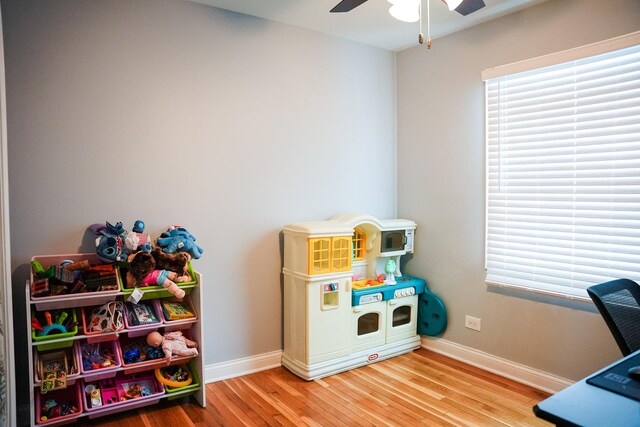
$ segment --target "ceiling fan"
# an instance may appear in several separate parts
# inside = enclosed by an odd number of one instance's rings
[[[465,16],[478,10],[486,6],[483,0],[441,0],[448,6],[450,10],[454,10]],[[352,10],[368,0],[341,0],[335,7],[330,10],[330,12],[347,12]]]

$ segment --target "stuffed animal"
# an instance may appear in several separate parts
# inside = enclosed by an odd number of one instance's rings
[[[149,252],[152,250],[151,239],[149,235],[144,233],[145,223],[141,220],[136,220],[133,227],[132,231],[128,232],[125,239],[125,245],[129,248],[130,252],[142,251]]]
[[[173,356],[198,356],[197,343],[184,337],[180,331],[168,332],[163,336],[158,331],[153,331],[147,335],[147,342],[149,346],[156,347],[162,346],[162,348],[166,358],[170,361]]]
[[[102,261],[110,263],[117,262],[125,262],[128,258],[129,254],[139,250],[143,250],[147,252],[151,252],[151,240],[149,235],[143,233],[144,229],[144,222],[137,220],[134,226],[134,231],[130,232],[124,229],[122,222],[117,222],[115,226],[106,221],[106,225],[100,224],[93,224],[88,228],[98,236],[96,240],[96,252],[98,256]]]
[[[156,269],[156,264],[152,255],[148,252],[141,251],[128,256],[128,269],[126,277],[127,286],[128,288],[158,285],[162,286],[178,298],[183,298],[185,295],[185,291],[179,288],[175,282],[181,282],[190,280],[189,276],[182,276],[172,271]]]
[[[166,253],[186,252],[190,254],[193,259],[198,259],[202,256],[203,249],[196,244],[195,243],[195,237],[188,232],[184,227],[170,227],[167,231],[162,233],[156,242],[163,250]]]
[[[154,246],[151,253],[155,260],[156,264],[156,268],[173,271],[182,276],[188,276],[188,264],[191,259],[191,255],[186,252],[180,252],[172,254],[165,253],[158,246]]]
[[[100,224],[94,224],[88,227],[92,232],[98,235],[96,242],[96,253],[101,260],[110,263],[120,261],[126,261],[129,252],[128,248],[123,244],[127,233],[121,222],[117,222],[115,226],[110,224],[108,221],[106,225]]]

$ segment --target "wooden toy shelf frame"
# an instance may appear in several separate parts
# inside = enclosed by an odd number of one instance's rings
[[[203,408],[206,404],[206,389],[204,363],[203,326],[202,322],[203,310],[203,305],[201,289],[202,277],[200,273],[194,272],[197,279],[196,284],[180,287],[184,289],[191,288],[189,296],[194,307],[197,312],[197,319],[171,322],[171,325],[160,324],[157,329],[190,324],[189,331],[191,338],[197,342],[199,355],[194,358],[173,358],[185,362],[193,359],[193,364],[200,379],[200,386],[196,389],[192,389],[163,394],[160,398],[175,398],[185,395],[193,395],[196,400]],[[35,393],[40,393],[40,385],[34,381],[34,360],[33,349],[43,342],[34,342],[31,333],[31,310],[43,302],[37,299],[31,299],[29,281],[27,280],[25,288],[26,302],[27,329],[30,386],[30,426],[54,426],[68,423],[90,415],[92,417],[107,416],[115,412],[108,405],[103,409],[82,412],[75,416],[63,418],[59,420],[53,419],[49,422],[36,424],[35,416],[36,410],[34,406],[35,398]],[[101,304],[104,299],[104,295],[98,295],[92,296],[89,292],[78,295],[62,296],[60,298],[48,299],[47,303],[66,302],[70,303],[70,307],[77,307],[82,299],[81,308],[88,306],[97,305],[96,301]],[[79,332],[75,336],[64,338],[47,340],[46,344],[113,335],[112,333],[85,335]],[[118,412],[139,408],[139,402],[134,399],[128,402],[118,404]],[[164,289],[152,290],[142,290],[146,293],[157,293],[159,298]],[[118,292],[113,294],[114,299],[119,296],[129,297],[130,293]],[[117,333],[117,337],[126,336],[129,330],[125,328]],[[120,367],[115,372],[126,371],[132,368]],[[80,374],[76,381],[78,381],[88,376]],[[148,371],[152,371],[157,366],[150,366]]]

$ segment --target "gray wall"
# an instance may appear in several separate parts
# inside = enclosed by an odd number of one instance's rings
[[[385,219],[395,217],[396,185],[395,62],[394,53],[309,31],[188,2],[148,0],[124,1],[2,1],[6,59],[10,195],[14,304],[24,317],[24,284],[31,255],[95,251],[94,236],[85,231],[89,224],[122,221],[129,230],[136,219],[143,219],[153,237],[173,223],[186,226],[206,252],[193,266],[204,275],[206,364],[211,364],[282,349],[281,268],[280,230],[286,223],[327,218],[345,211],[363,211]],[[16,332],[23,339],[26,326]]]
[[[594,42],[640,30],[640,3],[636,0],[551,0],[539,5],[434,41],[430,52],[422,47],[408,49],[397,54],[398,128],[398,216],[411,218],[419,224],[414,258],[406,268],[406,272],[426,277],[432,288],[448,305],[449,325],[442,338],[567,378],[576,380],[620,357],[620,352],[601,318],[591,305],[490,290],[484,284],[484,241],[485,195],[484,87],[481,78],[481,70]],[[482,332],[476,332],[464,327],[465,314],[482,318]]]

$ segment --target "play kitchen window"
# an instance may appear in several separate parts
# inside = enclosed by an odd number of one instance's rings
[[[308,240],[309,244],[309,275],[348,271],[351,269],[351,236],[336,236],[334,237],[312,238]]]
[[[353,257],[354,261],[359,261],[364,260],[366,239],[365,235],[362,231],[357,228],[355,228],[352,244],[353,244]]]

